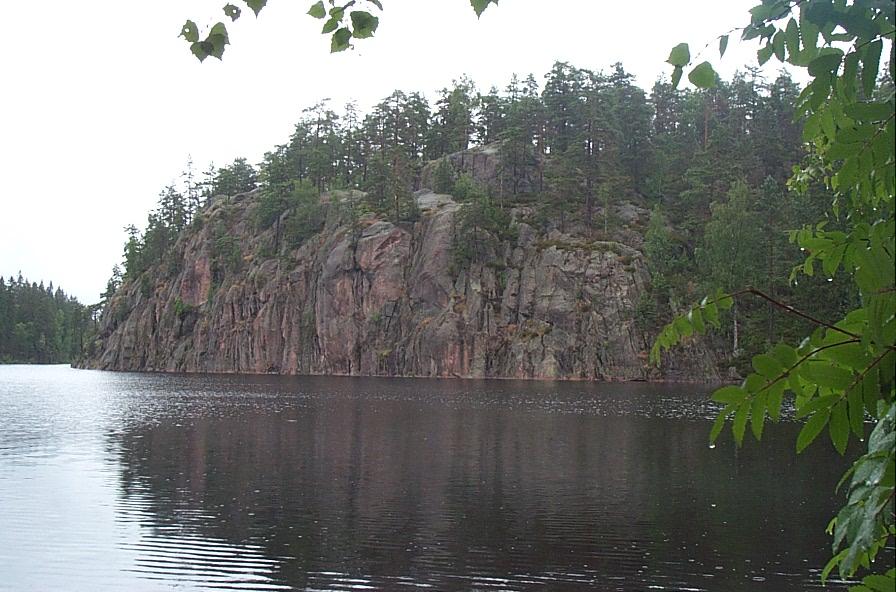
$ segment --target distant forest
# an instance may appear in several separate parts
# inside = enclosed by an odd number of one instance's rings
[[[742,72],[708,90],[677,90],[662,78],[647,92],[636,85],[620,63],[601,73],[557,61],[540,85],[534,76],[512,78],[506,88],[482,92],[466,77],[441,90],[432,106],[420,92],[395,91],[364,115],[350,102],[337,114],[326,99],[304,110],[287,144],[274,147],[256,166],[241,158],[197,176],[190,165],[180,184],[163,189],[157,210],[150,213],[144,233],[130,226],[122,270],[116,268],[106,295],[166,257],[182,229],[202,222],[201,209],[213,195],[234,195],[259,188],[259,228],[275,224],[286,247],[295,246],[322,227],[319,194],[336,189],[359,189],[368,193],[360,203],[350,204],[355,215],[375,214],[399,224],[414,222],[417,213],[412,191],[421,188],[422,174],[428,163],[436,172],[426,179],[433,189],[467,202],[468,215],[459,217],[459,235],[474,227],[505,239],[511,235],[509,210],[522,204],[536,209],[544,228],[611,241],[621,222],[611,216],[615,204],[632,203],[653,210],[649,226],[640,229],[652,284],[633,314],[646,329],[655,329],[712,287],[732,290],[748,285],[830,319],[856,300],[846,282],[821,303],[814,296],[820,277],[790,281],[790,270],[802,260],[787,232],[828,217],[832,229],[839,223],[831,210],[832,195],[820,184],[799,195],[787,187],[795,165],[806,157],[798,108],[801,88],[785,73],[767,80],[756,69]],[[743,362],[765,345],[802,334],[806,327],[796,320],[781,317],[764,302],[744,303],[733,311],[724,335],[731,358]],[[477,146],[493,146],[501,158],[496,185],[483,187],[450,165],[446,156]],[[221,243],[233,261],[239,261],[239,245]],[[523,181],[522,171],[538,170],[535,182]],[[459,256],[475,259],[474,251]]]
[[[11,277],[6,281],[0,276],[0,363],[67,363],[76,360],[85,345],[91,341],[95,325],[94,318],[96,307],[85,306],[59,288],[54,288],[53,284],[31,283],[20,275],[15,279]]]

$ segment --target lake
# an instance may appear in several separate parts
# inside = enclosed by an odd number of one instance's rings
[[[560,383],[509,381],[124,374],[74,370],[63,366],[0,366],[0,591],[283,590],[792,590],[821,589],[817,573],[830,556],[830,541],[823,529],[843,500],[833,489],[848,463],[833,452],[829,442],[817,443],[799,457],[794,452],[797,423],[768,426],[763,441],[736,450],[727,431],[716,448],[708,447],[708,433],[716,408],[708,399],[710,387],[685,385]]]

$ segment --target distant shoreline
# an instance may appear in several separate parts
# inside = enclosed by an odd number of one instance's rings
[[[461,381],[514,381],[548,383],[580,383],[603,384],[677,384],[700,385],[719,385],[732,384],[738,381],[724,380],[701,380],[671,379],[656,380],[644,379],[597,379],[566,377],[558,378],[536,377],[516,377],[496,376],[480,377],[456,375],[452,376],[353,374],[293,374],[270,372],[265,373],[259,372],[212,371],[194,372],[154,370],[126,370],[91,368],[70,364],[71,368],[79,370],[93,370],[103,372],[117,372],[137,374],[148,374],[182,376],[237,376],[258,377],[262,376],[308,378],[344,378],[367,379],[399,379]]]
[[[75,367],[73,363],[69,361],[53,362],[43,362],[21,361],[16,361],[0,360],[0,366],[18,365],[41,366],[45,366],[64,365],[69,366],[74,368]]]

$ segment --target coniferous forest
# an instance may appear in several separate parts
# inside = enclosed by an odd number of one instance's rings
[[[0,279],[0,363],[64,363],[74,361],[85,346],[93,337],[97,307],[85,306],[59,288],[54,288],[53,284],[31,283],[20,275],[16,278]]]
[[[337,109],[327,99],[303,110],[287,143],[272,148],[255,167],[245,157],[198,175],[190,163],[180,182],[162,190],[157,209],[149,215],[144,232],[129,226],[122,271],[116,268],[106,294],[110,295],[122,282],[135,279],[170,252],[181,230],[202,222],[201,209],[215,195],[235,195],[259,188],[258,229],[277,225],[277,240],[294,247],[323,226],[319,194],[338,189],[360,189],[367,193],[361,202],[352,204],[353,215],[374,214],[398,223],[412,223],[417,215],[413,192],[424,186],[467,203],[456,230],[459,235],[482,229],[504,239],[513,232],[509,210],[519,204],[533,207],[544,230],[574,231],[596,240],[615,239],[621,221],[613,217],[617,204],[630,203],[652,210],[649,224],[639,229],[652,283],[632,314],[645,329],[656,330],[707,290],[751,287],[827,319],[848,308],[857,298],[848,283],[804,276],[793,282],[790,271],[802,258],[789,233],[828,216],[831,229],[838,225],[830,194],[820,184],[802,195],[788,189],[788,180],[806,153],[794,107],[801,88],[784,72],[770,80],[755,70],[744,71],[708,90],[680,90],[661,79],[644,91],[619,63],[602,73],[558,61],[543,78],[513,76],[505,88],[482,92],[466,76],[439,91],[434,105],[420,92],[395,91],[363,115],[354,102]],[[807,324],[781,314],[759,298],[737,303],[716,340],[725,360],[740,367],[765,346],[804,334]],[[486,188],[448,165],[448,156],[477,146],[494,148],[501,159],[496,183]],[[819,282],[834,282],[836,297],[820,301],[812,297]],[[239,260],[239,247],[222,235],[219,246],[226,259]],[[476,258],[476,240],[461,241],[457,258]]]

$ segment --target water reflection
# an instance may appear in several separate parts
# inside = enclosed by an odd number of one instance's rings
[[[818,585],[817,569],[829,556],[822,528],[840,502],[832,490],[846,464],[825,447],[814,446],[797,461],[792,451],[795,423],[768,428],[764,443],[736,452],[726,440],[712,451],[705,443],[713,408],[702,391],[680,386],[250,377],[161,376],[74,371],[64,368],[0,367],[0,590],[132,591],[221,589],[392,590],[419,588],[438,590],[804,590]]]
[[[761,585],[776,590],[802,590],[818,584],[813,569],[826,561],[828,540],[821,531],[839,501],[831,492],[844,466],[820,447],[794,462],[792,424],[769,430],[761,449],[751,445],[737,453],[726,443],[711,451],[705,443],[711,409],[702,393],[682,395],[682,387],[395,380],[190,377],[128,377],[142,385],[121,394],[118,410],[123,422],[107,436],[106,450],[119,466],[116,520],[139,525],[139,537],[122,545],[135,555],[134,575],[187,586],[212,588],[361,590],[424,587],[440,590],[645,590],[752,590]]]

